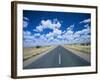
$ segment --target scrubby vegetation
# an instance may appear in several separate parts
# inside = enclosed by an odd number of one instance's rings
[[[76,44],[77,45],[73,44],[75,45],[65,45],[66,48],[70,48],[74,50],[75,50],[86,53],[91,53],[91,49],[90,45],[88,45]]]

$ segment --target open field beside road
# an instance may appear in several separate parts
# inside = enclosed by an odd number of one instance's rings
[[[75,50],[86,53],[91,53],[91,48],[89,44],[88,46],[82,45],[64,45],[65,48],[69,48]]]
[[[23,51],[23,57],[24,59],[22,60],[26,60],[32,57],[40,54],[43,53],[48,50],[54,48],[53,46],[45,46],[43,47],[35,48],[37,47],[24,48]]]

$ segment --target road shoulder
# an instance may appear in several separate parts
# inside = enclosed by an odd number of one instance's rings
[[[63,46],[63,47],[71,52],[76,55],[82,58],[90,63],[91,61],[91,56],[92,55],[88,54],[78,51],[68,48],[67,48]]]

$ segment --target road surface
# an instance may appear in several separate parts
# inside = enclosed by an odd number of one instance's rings
[[[24,67],[24,69],[28,69],[41,68],[47,68],[62,67],[68,67],[83,66],[90,66],[90,63],[85,60],[82,58],[74,54],[68,50],[61,46],[59,46],[55,48],[51,51],[41,57],[35,61],[34,61],[30,64]]]

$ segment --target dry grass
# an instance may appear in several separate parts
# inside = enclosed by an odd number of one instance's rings
[[[23,50],[23,54],[24,60],[26,60],[32,57],[42,53],[54,47],[50,46],[47,46],[49,47],[45,47],[35,48],[37,47],[25,48]]]
[[[89,46],[77,45],[65,45],[66,48],[70,48],[74,50],[75,50],[86,53],[91,53],[91,48],[89,44]]]

